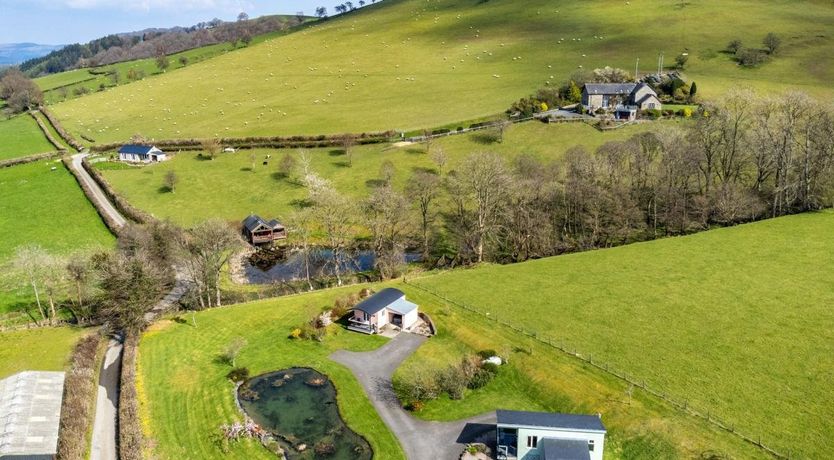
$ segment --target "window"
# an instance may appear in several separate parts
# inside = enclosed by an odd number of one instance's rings
[[[593,452],[594,450],[595,444],[594,440],[589,440],[588,442],[588,446],[589,452]]]
[[[538,437],[536,436],[528,436],[527,439],[527,447],[534,448],[538,447],[537,446]]]

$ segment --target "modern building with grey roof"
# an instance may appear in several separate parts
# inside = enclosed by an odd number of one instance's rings
[[[57,444],[64,383],[64,372],[25,371],[0,380],[0,460],[39,460],[53,459],[57,451]]]
[[[498,410],[496,414],[497,424],[497,459],[502,460],[510,460],[530,458],[538,458],[542,460],[602,460],[606,430],[599,416],[588,415]]]
[[[418,321],[419,317],[418,306],[406,300],[404,292],[394,288],[385,288],[357,304],[353,309],[353,314],[349,319],[349,329],[356,331],[370,334],[379,332],[381,328],[389,324],[406,331],[410,330]]]

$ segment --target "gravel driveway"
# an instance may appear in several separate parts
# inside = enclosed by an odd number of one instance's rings
[[[430,422],[416,419],[401,407],[392,387],[391,378],[400,363],[413,353],[428,338],[406,333],[402,333],[380,348],[370,352],[352,352],[341,350],[332,354],[329,358],[350,368],[361,384],[382,419],[399,440],[408,459],[413,460],[455,460],[459,457],[466,443],[495,429],[494,425],[496,421],[494,412],[455,422]]]

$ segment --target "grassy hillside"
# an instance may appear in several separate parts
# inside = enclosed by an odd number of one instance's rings
[[[644,71],[651,71],[661,50],[671,65],[676,54],[687,51],[691,56],[686,75],[698,83],[700,95],[717,96],[734,84],[748,84],[768,91],[797,87],[819,95],[831,96],[830,81],[834,80],[834,66],[827,65],[834,46],[830,35],[834,21],[834,8],[829,2],[769,0],[694,1],[671,4],[654,0],[549,1],[389,0],[288,36],[276,38],[178,71],[54,106],[70,130],[102,142],[128,139],[136,131],[154,138],[328,133],[392,129],[405,130],[471,119],[505,110],[511,102],[550,82],[560,82],[580,66],[589,69],[609,65],[633,69],[638,57]],[[739,38],[748,46],[758,47],[764,35],[773,30],[784,39],[783,49],[774,61],[756,69],[742,69],[722,51],[730,39]]]
[[[4,216],[0,221],[0,266],[5,265],[13,256],[17,247],[28,244],[37,244],[54,253],[66,254],[74,250],[111,245],[114,240],[70,173],[60,161],[40,162],[0,169],[0,216]],[[16,310],[19,302],[30,300],[28,291],[19,289],[10,279],[8,270],[1,270],[0,275],[0,321],[10,310]]]
[[[285,217],[299,201],[307,198],[307,190],[278,176],[277,171],[281,157],[287,152],[298,158],[298,151],[273,150],[269,151],[256,150],[221,155],[213,161],[204,160],[191,153],[178,154],[169,162],[139,168],[110,163],[98,163],[107,180],[132,203],[158,216],[188,225],[210,217],[217,217],[236,222],[252,212],[267,216]],[[633,135],[642,128],[634,127],[603,133],[585,124],[546,125],[535,121],[513,127],[506,132],[504,143],[482,144],[483,133],[450,137],[434,141],[432,150],[442,149],[450,157],[443,173],[455,168],[464,157],[474,151],[485,150],[498,152],[512,158],[525,152],[546,160],[559,158],[570,147],[581,144],[593,149],[607,141],[621,139]],[[339,191],[361,198],[368,195],[379,180],[382,163],[389,159],[397,167],[393,186],[402,188],[415,169],[437,168],[421,143],[400,148],[375,145],[354,148],[352,167],[346,167],[347,159],[339,149],[310,149],[313,170],[332,181]],[[174,170],[180,181],[174,194],[163,188],[163,180],[167,172]],[[268,153],[273,155],[268,166],[263,166],[262,161]],[[257,159],[254,172],[250,171],[253,152]]]
[[[53,151],[55,148],[46,138],[34,120],[27,114],[22,114],[9,119],[0,119],[0,160],[21,157],[38,153]]]
[[[233,399],[233,384],[224,376],[232,369],[218,360],[218,355],[237,337],[242,337],[248,342],[237,359],[237,365],[247,367],[253,376],[290,367],[303,366],[315,368],[329,376],[337,388],[339,409],[349,427],[369,439],[376,458],[390,460],[405,459],[397,441],[378,416],[350,371],[326,357],[337,349],[364,351],[381,346],[386,339],[350,333],[332,325],[333,334],[323,342],[307,341],[294,341],[288,338],[289,332],[332,303],[336,296],[346,294],[349,290],[343,289],[206,311],[195,315],[196,328],[189,314],[180,322],[167,321],[157,324],[146,333],[140,345],[139,377],[140,395],[148,435],[152,440],[154,458],[169,459],[219,459],[232,458],[261,459],[276,458],[256,442],[232,443],[230,454],[224,454],[215,440],[219,425],[242,419]]]
[[[490,266],[421,279],[417,283],[526,329],[563,341],[570,347],[629,374],[734,424],[738,429],[762,438],[762,442],[807,459],[823,457],[834,448],[834,426],[825,408],[834,407],[834,394],[827,389],[834,371],[834,289],[831,285],[834,213],[824,212],[783,218],[689,236],[553,258],[509,266]]]

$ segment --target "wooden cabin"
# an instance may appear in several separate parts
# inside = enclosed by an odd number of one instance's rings
[[[270,244],[277,240],[287,239],[287,233],[286,229],[281,223],[274,219],[270,221],[265,220],[259,216],[255,215],[249,215],[243,222],[243,226],[242,231],[243,235],[249,243],[253,245]]]

